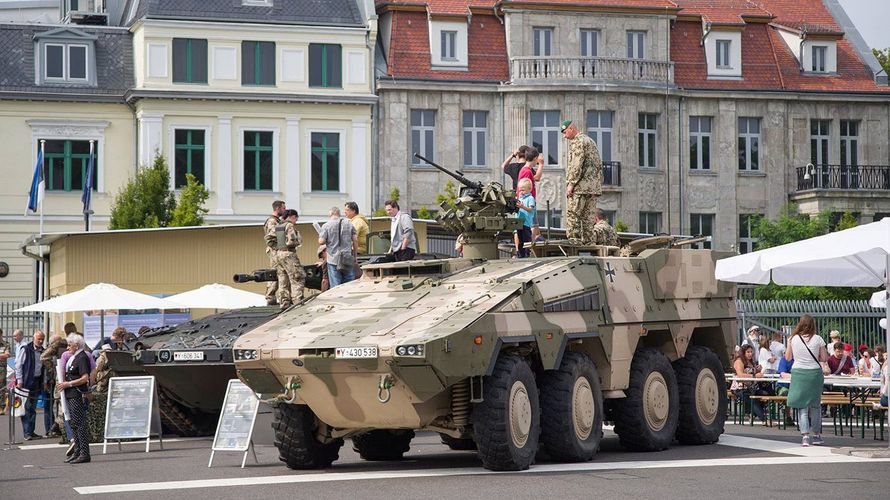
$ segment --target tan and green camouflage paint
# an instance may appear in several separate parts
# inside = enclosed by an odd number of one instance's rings
[[[486,375],[501,349],[530,352],[536,367],[555,369],[565,349],[586,352],[596,361],[606,397],[622,397],[627,386],[632,355],[640,344],[661,349],[671,360],[683,356],[690,343],[713,347],[727,366],[736,319],[734,286],[714,280],[715,260],[723,255],[707,250],[659,249],[645,250],[635,257],[566,256],[534,259],[479,261],[460,259],[405,262],[364,266],[364,278],[329,290],[237,339],[233,349],[257,349],[259,359],[235,362],[241,380],[266,397],[285,396],[293,403],[308,404],[322,422],[340,429],[383,428],[421,428],[449,421],[452,387],[472,376]],[[545,312],[545,304],[595,290],[599,292],[598,310]],[[334,359],[335,347],[378,346],[377,359]],[[424,344],[425,354],[423,358],[395,356],[395,348],[404,344]],[[389,402],[378,402],[378,385],[387,374],[394,381]],[[283,387],[296,387],[295,392],[284,391]]]

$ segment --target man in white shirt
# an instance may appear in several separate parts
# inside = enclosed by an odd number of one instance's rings
[[[783,357],[786,349],[784,340],[781,332],[774,332],[772,335],[772,339],[770,345],[770,350],[773,356],[779,359]]]
[[[839,330],[832,330],[829,336],[830,338],[827,347],[828,352],[829,356],[834,355],[834,347],[836,343],[840,342],[839,334]]]
[[[759,327],[755,325],[750,327],[747,331],[747,338],[742,341],[742,346],[749,345],[753,347],[756,354],[759,348],[760,335],[761,335]]]
[[[416,254],[417,246],[415,233],[412,220],[410,214],[401,212],[397,201],[393,200],[386,200],[385,205],[386,213],[392,218],[391,231],[391,247],[388,253],[393,257],[395,261],[401,261],[412,260]]]

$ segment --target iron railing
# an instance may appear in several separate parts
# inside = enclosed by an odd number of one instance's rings
[[[890,166],[868,166],[862,165],[858,166],[838,165],[816,165],[818,166],[796,167],[797,191],[804,191],[818,189],[873,190],[890,190]]]
[[[765,332],[782,332],[784,327],[795,327],[801,315],[805,313],[813,317],[820,335],[828,342],[830,330],[839,330],[842,341],[852,344],[855,348],[862,343],[872,347],[885,342],[884,331],[879,326],[880,319],[885,317],[886,310],[869,307],[868,301],[773,300],[737,300],[739,323],[738,342],[741,343],[749,326],[757,325]]]
[[[21,329],[25,335],[26,338],[30,338],[34,331],[42,327],[42,314],[30,312],[15,312],[15,310],[33,304],[29,301],[2,301],[0,304],[0,328],[2,328],[3,341],[4,339],[12,349],[13,343],[12,337],[14,330]]]
[[[603,162],[603,186],[621,186],[621,162],[617,161],[610,161],[608,162]]]
[[[549,82],[560,80],[585,81],[613,81],[674,84],[674,63],[668,61],[628,58],[583,57],[524,56],[511,58],[512,78],[514,82],[524,83],[532,81]]]

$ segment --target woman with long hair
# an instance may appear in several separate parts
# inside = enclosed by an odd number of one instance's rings
[[[825,444],[821,434],[822,428],[820,401],[824,383],[824,375],[821,363],[828,361],[828,354],[824,340],[817,333],[814,320],[810,315],[803,314],[788,341],[785,357],[788,361],[795,360],[791,373],[791,381],[787,403],[788,407],[799,409],[799,426],[802,437],[802,446]]]
[[[755,363],[754,358],[754,351],[752,345],[746,344],[741,347],[739,352],[733,362],[734,376],[742,378],[758,378],[762,377],[760,366]],[[734,380],[730,388],[743,404],[743,408],[750,404],[752,413],[763,422],[766,422],[764,409],[761,401],[749,399],[755,388],[755,384],[751,382],[742,382]]]

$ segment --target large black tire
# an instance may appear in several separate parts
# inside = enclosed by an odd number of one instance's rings
[[[374,461],[385,461],[398,460],[402,459],[404,454],[410,449],[410,443],[415,435],[414,430],[399,430],[380,429],[369,431],[365,433],[352,437],[353,445],[354,450],[365,460]]]
[[[679,416],[679,397],[676,376],[669,360],[658,350],[651,348],[641,348],[636,351],[631,366],[629,385],[624,399],[615,401],[613,409],[614,429],[622,446],[631,451],[660,451],[668,448],[673,440],[677,429]]]
[[[498,471],[510,471],[525,470],[533,463],[538,450],[540,433],[540,408],[537,389],[534,375],[528,363],[517,355],[501,354],[496,363],[492,375],[485,377],[483,381],[483,401],[474,406],[472,416],[475,440],[479,456],[485,468]]]
[[[719,437],[724,431],[724,426],[727,415],[727,393],[722,364],[716,354],[710,349],[700,346],[690,346],[687,350],[685,357],[677,360],[673,364],[677,379],[680,400],[679,409],[679,421],[676,436],[681,444],[691,445],[710,444],[718,441]]]
[[[470,438],[455,438],[446,434],[440,433],[441,442],[447,446],[452,450],[461,451],[476,450],[477,448],[474,440]]]
[[[568,351],[564,356],[561,365],[557,370],[547,370],[539,380],[539,390],[541,402],[541,445],[548,458],[559,461],[572,462],[590,461],[598,451],[602,437],[603,413],[603,403],[600,379],[594,363],[587,355]]]
[[[318,426],[318,421],[315,415],[308,406],[280,403],[274,407],[274,417],[272,425],[275,436],[274,443],[279,451],[279,457],[290,469],[311,469],[328,467],[339,457],[339,450],[343,443],[342,439],[334,439],[326,443],[319,442],[316,437],[316,430]]]

